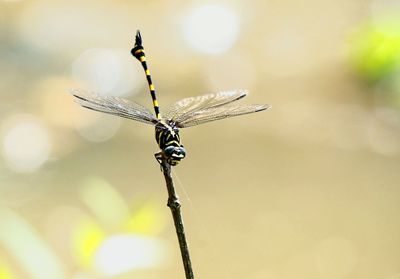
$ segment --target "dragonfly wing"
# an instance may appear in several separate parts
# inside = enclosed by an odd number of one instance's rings
[[[165,115],[165,119],[171,120],[175,122],[183,122],[192,116],[195,112],[204,110],[208,108],[213,108],[228,104],[244,97],[247,95],[247,91],[243,90],[234,90],[232,91],[228,91],[215,93],[194,97],[186,98],[179,101],[175,103],[166,111]]]
[[[87,91],[76,89],[74,89],[69,92],[75,97],[76,97],[76,101],[83,107],[97,111],[114,115],[149,124],[154,125],[159,122],[158,121],[147,108],[137,103],[126,100],[121,98],[109,96],[101,96],[96,94],[88,93]]]
[[[264,105],[232,105],[220,106],[208,108],[202,110],[196,111],[191,114],[182,121],[175,122],[176,126],[180,128],[190,127],[209,122],[231,117],[258,112],[271,108],[266,104]]]

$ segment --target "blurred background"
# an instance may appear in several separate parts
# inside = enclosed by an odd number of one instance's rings
[[[176,100],[205,93],[240,88],[247,89],[252,93],[243,102],[272,104],[268,111],[181,130],[181,136],[188,153],[187,158],[174,169],[177,188],[183,204],[183,212],[196,278],[262,279],[369,278],[400,279],[400,2],[396,0],[222,1],[115,1],[0,0],[0,279],[70,279],[185,278],[170,210],[166,207],[167,195],[162,175],[153,155],[157,150],[153,127],[80,108],[66,91],[72,88],[81,88],[107,95],[122,96],[151,108],[151,102],[141,64],[130,55],[136,30],[141,29],[148,61],[162,110]]]

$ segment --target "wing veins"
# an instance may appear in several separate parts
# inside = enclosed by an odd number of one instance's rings
[[[179,101],[173,104],[167,111],[165,115],[166,119],[176,122],[182,122],[184,121],[197,111],[204,110],[204,109],[222,106],[236,101],[243,98],[247,95],[247,91],[241,90],[236,90],[232,91],[222,92],[208,94],[195,97],[186,98]]]
[[[193,113],[190,117],[185,120],[180,122],[176,122],[177,127],[184,128],[199,125],[205,123],[219,120],[223,119],[257,112],[265,110],[271,107],[268,105],[257,105],[236,105],[220,106],[209,108]]]
[[[106,96],[100,96],[96,94],[92,94],[82,90],[75,89],[71,91],[72,95],[77,98],[76,101],[83,107],[97,111],[106,113],[110,114],[153,125],[157,123],[158,121],[151,113],[148,109],[141,105],[135,102],[131,102],[122,98]]]

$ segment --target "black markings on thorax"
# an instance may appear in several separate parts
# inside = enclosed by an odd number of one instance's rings
[[[161,149],[164,149],[169,146],[179,147],[181,146],[180,141],[179,130],[175,129],[169,125],[163,122],[159,122],[155,127],[156,136],[156,140],[158,144]]]

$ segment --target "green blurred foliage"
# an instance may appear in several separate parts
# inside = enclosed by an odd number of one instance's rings
[[[395,74],[400,67],[400,19],[396,19],[392,20],[386,20],[379,23],[368,23],[363,26],[353,35],[351,48],[350,50],[351,60],[357,71],[360,76],[369,82],[375,83],[385,78],[390,75]]]

